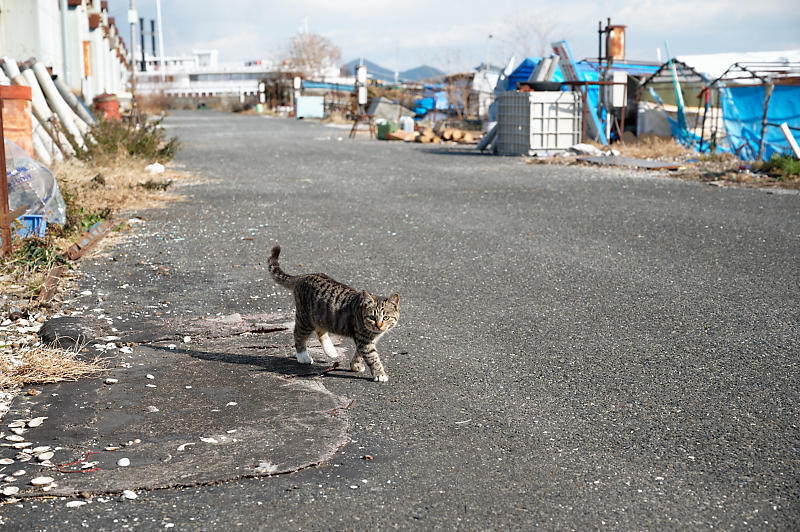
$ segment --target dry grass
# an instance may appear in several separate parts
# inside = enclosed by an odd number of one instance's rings
[[[697,156],[697,154],[685,148],[684,146],[670,138],[666,138],[653,135],[646,135],[640,138],[634,137],[626,138],[625,143],[615,143],[612,148],[619,150],[623,156],[635,158],[657,160],[683,160]]]
[[[144,169],[148,162],[123,152],[112,156],[97,157],[90,165],[74,158],[54,166],[53,170],[62,192],[72,196],[74,202],[87,212],[115,212],[162,206],[169,202],[179,200],[180,196],[167,190],[179,181],[185,181],[193,176],[169,166],[163,174],[149,174]]]
[[[680,167],[676,170],[656,170],[664,175],[681,179],[701,181],[718,186],[733,184],[746,187],[759,187],[793,189],[800,189],[800,175],[775,175],[767,173],[764,168],[764,163],[746,163],[730,153],[702,154],[687,149],[673,139],[649,135],[638,138],[626,135],[625,142],[612,144],[611,148],[619,151],[621,156],[640,159],[677,163]],[[529,157],[524,160],[529,164],[578,165],[590,164],[579,160],[580,156],[566,156],[562,157]],[[592,142],[586,142],[604,151],[608,148]]]
[[[338,110],[334,110],[329,113],[326,117],[322,119],[322,123],[348,124],[352,124],[353,121],[347,118],[346,114],[343,112]]]
[[[13,356],[0,353],[0,389],[4,390],[15,389],[25,385],[31,385],[53,383],[63,381],[73,381],[85,376],[107,371],[107,367],[102,359],[96,358],[86,361],[79,359],[77,351],[43,347],[23,347],[16,350]]]
[[[147,95],[138,95],[136,98],[136,102],[141,113],[148,115],[158,115],[171,109],[171,101],[163,91]]]

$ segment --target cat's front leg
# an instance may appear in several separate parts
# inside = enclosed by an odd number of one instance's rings
[[[350,364],[350,369],[355,372],[358,373],[365,371],[366,367],[363,357],[357,349],[353,357]]]
[[[381,382],[388,382],[388,376],[385,371],[379,357],[374,343],[369,344],[361,345],[357,345],[357,351],[356,358],[360,355],[370,368],[374,381]]]

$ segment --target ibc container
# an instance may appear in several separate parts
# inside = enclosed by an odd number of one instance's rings
[[[581,132],[582,104],[579,92],[534,92],[506,92],[498,98],[497,152],[502,155],[533,155],[538,153],[565,150],[571,146],[581,142]]]

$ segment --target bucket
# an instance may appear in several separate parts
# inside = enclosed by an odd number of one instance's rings
[[[256,113],[263,113],[263,104],[259,103],[255,105],[255,109]]]
[[[26,86],[0,86],[0,97],[2,103],[4,137],[19,145],[29,156],[34,157],[31,110],[31,88]]]
[[[96,114],[100,115],[105,120],[121,120],[121,116],[119,110],[119,102],[116,95],[110,94],[102,94],[95,97],[93,106]]]

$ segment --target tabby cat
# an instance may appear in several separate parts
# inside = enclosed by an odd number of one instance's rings
[[[281,246],[274,246],[268,263],[270,272],[275,282],[293,292],[296,306],[294,337],[297,361],[302,364],[312,364],[313,360],[306,348],[306,342],[312,332],[316,332],[325,354],[331,358],[336,358],[337,354],[328,333],[349,337],[355,341],[356,351],[350,364],[351,370],[362,373],[365,369],[365,360],[371,371],[374,381],[387,382],[388,378],[375,347],[377,340],[389,329],[397,323],[399,316],[399,295],[395,293],[386,298],[374,296],[366,291],[358,291],[323,274],[304,274],[292,276],[284,273],[278,262]]]

